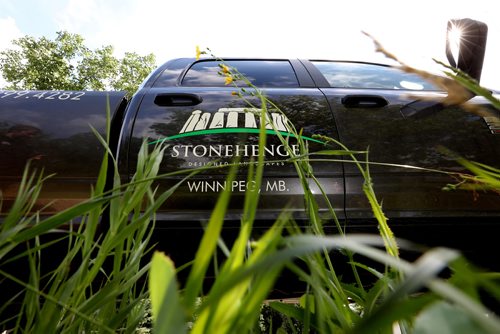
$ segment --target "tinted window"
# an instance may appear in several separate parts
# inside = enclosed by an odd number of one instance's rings
[[[224,62],[229,66],[235,68],[248,79],[254,85],[260,87],[299,87],[298,82],[291,64],[287,61],[277,61],[235,60]],[[182,82],[183,86],[225,86],[225,77],[219,73],[222,69],[219,66],[220,62],[216,61],[201,61],[194,64],[187,72]],[[244,82],[240,81],[236,82],[239,86],[245,86]]]
[[[158,87],[176,86],[177,81],[185,68],[191,63],[191,60],[183,58],[184,59],[175,59],[170,61],[166,64],[166,68],[154,83],[153,86]],[[144,81],[147,82],[148,78]],[[152,72],[153,76],[155,72]]]
[[[356,88],[379,89],[395,89],[418,90],[438,90],[434,85],[416,75],[403,72],[399,69],[387,66],[365,63],[338,62],[314,61],[313,63],[325,77],[331,87],[342,88]]]

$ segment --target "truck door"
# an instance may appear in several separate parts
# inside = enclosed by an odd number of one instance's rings
[[[369,150],[370,169],[375,190],[386,214],[391,218],[463,217],[468,216],[481,217],[498,214],[500,203],[498,194],[477,193],[463,191],[445,192],[443,186],[459,182],[457,175],[430,170],[458,173],[466,172],[446,150],[453,152],[467,159],[484,163],[498,168],[500,164],[500,137],[488,126],[487,119],[457,107],[445,108],[434,113],[414,111],[408,113],[409,108],[423,108],[417,104],[408,105],[416,100],[442,95],[429,83],[414,75],[404,73],[394,68],[367,63],[303,61],[326,95],[338,126],[340,139],[350,150]],[[346,175],[346,203],[348,219],[365,219],[373,216],[361,190],[363,181],[355,165],[346,163],[345,167]],[[408,115],[414,113],[418,117],[404,117],[403,112]]]
[[[178,220],[206,219],[222,190],[228,188],[233,192],[229,216],[239,221],[245,191],[254,187],[246,178],[249,163],[256,158],[258,151],[258,129],[260,122],[259,112],[247,108],[260,108],[259,100],[251,94],[251,88],[246,87],[245,100],[238,96],[239,90],[225,83],[225,78],[219,74],[220,62],[213,60],[195,61],[191,59],[167,63],[143,90],[143,97],[134,120],[126,120],[129,136],[129,172],[133,172],[138,149],[142,139],[146,138],[151,145],[161,142],[168,145],[161,168],[161,173],[207,167],[211,164],[216,167],[199,174],[186,181],[165,206],[163,213],[168,221],[173,217]],[[337,138],[336,128],[325,97],[315,86],[308,73],[299,61],[277,60],[229,60],[226,64],[236,68],[264,92],[285,114],[269,109],[277,130],[284,134],[288,133],[288,120],[302,133],[302,137],[311,151],[321,149],[324,143],[312,138],[315,133]],[[302,187],[289,155],[273,130],[269,128],[265,153],[266,162],[258,214],[258,221],[274,220],[278,213],[286,209],[293,210],[299,219],[304,203]],[[324,190],[343,219],[344,189],[342,165],[338,163],[313,163],[312,167]],[[230,184],[225,183],[230,163],[239,163],[238,179]],[[164,179],[164,186],[171,185],[181,179],[181,175]],[[298,153],[297,140],[290,138],[290,146]],[[320,190],[311,180],[310,184],[317,194]],[[244,82],[235,82],[243,88]]]

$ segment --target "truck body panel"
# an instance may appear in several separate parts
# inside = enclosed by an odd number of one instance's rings
[[[500,167],[500,139],[495,123],[500,111],[491,109],[491,118],[475,115],[456,106],[413,115],[404,111],[410,103],[445,94],[429,84],[383,65],[366,63],[277,59],[228,59],[225,63],[235,67],[252,81],[284,114],[267,105],[274,127],[266,123],[265,172],[255,227],[267,228],[283,210],[290,210],[297,220],[306,223],[302,185],[276,130],[280,133],[298,153],[297,138],[290,135],[292,124],[311,152],[341,148],[335,144],[326,145],[315,134],[341,141],[349,150],[368,151],[369,167],[377,196],[393,227],[404,227],[396,234],[425,242],[450,230],[459,245],[489,243],[499,228],[500,196],[493,192],[442,191],[443,187],[460,179],[445,172],[462,173],[467,172],[444,148],[466,158],[496,167]],[[38,209],[52,201],[47,213],[56,212],[86,198],[98,172],[104,150],[90,129],[91,124],[98,133],[105,134],[106,104],[108,98],[112,120],[110,136],[111,149],[117,157],[120,174],[126,182],[135,171],[138,149],[145,140],[151,148],[160,143],[167,146],[159,173],[168,174],[159,181],[160,191],[178,182],[183,176],[168,173],[213,166],[184,182],[158,213],[156,228],[175,239],[174,244],[168,244],[169,251],[188,240],[209,216],[220,192],[228,187],[233,193],[225,224],[226,229],[238,229],[245,191],[255,186],[247,181],[248,166],[257,158],[261,103],[242,82],[237,83],[247,91],[242,99],[237,88],[225,84],[218,60],[183,58],[167,62],[152,73],[128,103],[122,92],[0,92],[0,126],[1,144],[0,185],[5,203],[12,200],[26,161],[31,159],[34,166],[56,175],[47,182]],[[375,232],[376,227],[370,207],[362,189],[364,181],[355,164],[345,156],[326,161],[312,155],[310,163],[322,190],[311,179],[309,184],[316,195],[327,228],[334,226],[327,204],[321,195],[323,190],[334,207],[338,218],[351,230]],[[226,183],[226,177],[231,163],[240,165],[235,182]],[[472,102],[488,106],[484,99],[476,98]],[[183,237],[175,237],[180,230],[188,230]],[[361,153],[357,158],[363,162],[367,157]],[[468,234],[472,226],[475,234]]]
[[[89,197],[91,186],[95,184],[105,150],[91,128],[106,139],[106,116],[108,107],[112,118],[118,119],[126,107],[125,92],[47,91],[0,91],[0,187],[3,199],[3,210],[8,210],[10,202],[15,198],[20,180],[27,162],[30,161],[32,170],[44,171],[44,175],[52,175],[45,183],[36,210],[45,207],[44,212],[48,214],[60,211]]]

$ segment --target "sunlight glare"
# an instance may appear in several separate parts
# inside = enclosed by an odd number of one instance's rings
[[[459,50],[460,43],[462,38],[462,31],[459,26],[453,25],[452,25],[450,30],[448,32],[448,38],[451,52],[455,60],[458,60]]]

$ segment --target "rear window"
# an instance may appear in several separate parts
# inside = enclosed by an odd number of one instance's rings
[[[236,69],[243,75],[254,85],[258,87],[282,87],[286,88],[299,86],[297,78],[291,65],[288,61],[274,60],[265,61],[263,60],[234,60],[230,61],[225,61],[225,64]],[[218,73],[222,70],[219,66],[220,62],[216,61],[199,61],[192,66],[187,72],[182,81],[182,86],[225,86],[225,78]],[[245,86],[245,83],[241,81],[234,82],[240,86]]]
[[[406,73],[396,68],[387,66],[367,63],[339,62],[317,61],[312,62],[325,77],[331,87],[340,88],[386,89],[423,90],[438,90],[438,88],[429,82],[414,74]]]

